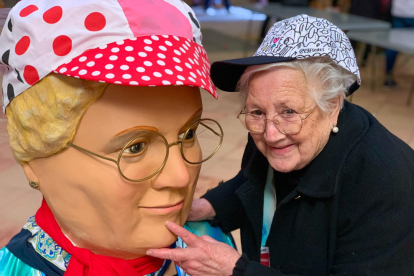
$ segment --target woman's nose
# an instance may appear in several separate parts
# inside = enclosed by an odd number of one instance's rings
[[[269,121],[265,121],[265,128],[264,137],[267,142],[276,142],[286,137],[286,135],[281,132],[280,131],[276,126],[278,123],[277,121],[267,120]]]
[[[180,150],[180,145],[175,145],[169,148],[169,155],[166,164],[160,172],[156,179],[153,183],[153,187],[156,189],[171,188],[178,189],[187,187],[190,183],[191,177],[187,165],[182,156]]]

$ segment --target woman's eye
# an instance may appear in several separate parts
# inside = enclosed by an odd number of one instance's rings
[[[291,109],[285,109],[283,112],[283,114],[287,115],[291,115],[296,114],[295,110]]]
[[[257,116],[261,116],[265,114],[261,111],[259,110],[253,110],[255,111],[252,111],[249,113]]]
[[[137,154],[141,153],[145,149],[146,143],[144,142],[138,142],[126,148],[124,152],[131,154]]]

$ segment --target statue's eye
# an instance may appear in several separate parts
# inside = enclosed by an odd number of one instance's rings
[[[189,130],[188,130],[185,137],[184,136],[185,133],[180,134],[178,138],[182,140],[184,141],[182,142],[192,142],[194,139],[196,135],[196,130],[192,129],[191,129]]]
[[[124,154],[134,155],[138,155],[142,154],[145,150],[147,146],[148,143],[143,141],[136,141],[138,142],[134,142],[124,150]]]
[[[129,151],[132,153],[137,153],[141,152],[144,148],[145,147],[144,143],[140,142],[142,143],[138,143],[133,145],[129,147]]]

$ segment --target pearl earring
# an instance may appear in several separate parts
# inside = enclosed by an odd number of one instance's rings
[[[338,133],[339,132],[339,128],[334,124],[332,130],[333,133]]]
[[[30,188],[31,187],[34,189],[38,190],[39,189],[39,185],[38,182],[33,181],[29,181]]]

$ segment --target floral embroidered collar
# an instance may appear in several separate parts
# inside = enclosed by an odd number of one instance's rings
[[[45,232],[37,225],[36,220],[32,215],[24,226],[23,229],[30,231],[31,237],[26,241],[31,244],[36,252],[42,257],[49,262],[61,270],[66,272],[71,256],[71,255],[63,249]],[[172,261],[166,260],[161,268],[157,271],[153,273],[146,275],[149,276],[162,276]],[[174,247],[185,248],[186,244],[179,238],[174,245]],[[176,266],[178,274],[183,276],[188,275],[180,268]]]

